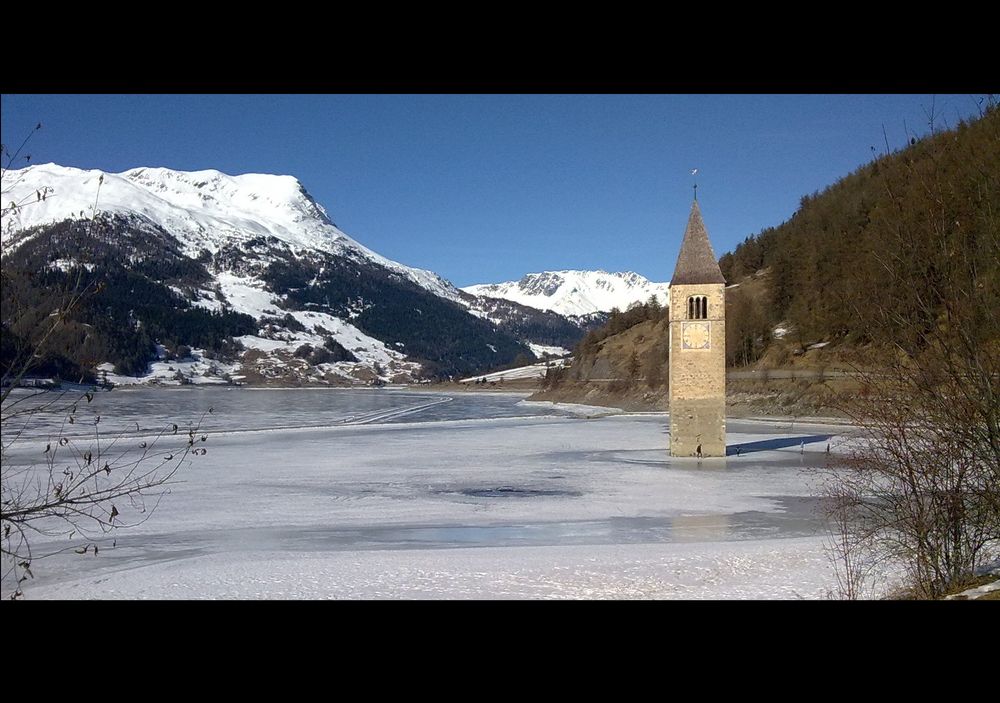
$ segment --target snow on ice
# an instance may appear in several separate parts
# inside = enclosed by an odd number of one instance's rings
[[[242,413],[209,431],[208,454],[182,469],[177,483],[145,524],[116,533],[117,545],[85,559],[66,553],[37,562],[27,598],[822,598],[836,585],[824,549],[825,531],[816,511],[816,479],[811,469],[828,461],[827,442],[836,448],[845,427],[730,420],[729,445],[742,447],[741,456],[722,460],[671,459],[667,453],[667,417],[662,414],[609,414],[606,408],[573,416],[557,408],[520,403],[523,394],[462,394],[454,399],[438,394],[368,392],[367,398],[395,404],[334,422],[327,407],[356,407],[359,391],[263,391],[212,389],[158,393],[179,409],[191,405],[180,396],[216,403],[218,423],[221,393],[239,408],[247,401],[302,404],[305,393],[322,393],[323,406],[272,416],[292,426],[251,429]],[[65,546],[65,540],[37,541],[36,551]]]

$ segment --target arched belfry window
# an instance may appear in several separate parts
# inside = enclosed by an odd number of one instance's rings
[[[687,315],[688,319],[708,319],[707,296],[692,296],[688,298],[688,308]]]

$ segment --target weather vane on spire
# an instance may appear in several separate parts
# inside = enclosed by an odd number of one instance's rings
[[[696,177],[698,170],[697,168],[691,170],[691,174],[694,178],[695,176],[694,183],[694,200],[697,201],[697,186]]]

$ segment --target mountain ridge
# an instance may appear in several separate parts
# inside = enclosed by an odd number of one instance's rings
[[[10,214],[0,233],[3,250],[7,250],[12,238],[10,230],[20,231],[88,214],[95,203],[99,212],[130,212],[165,226],[181,242],[184,252],[193,257],[205,249],[213,253],[230,240],[244,240],[259,236],[273,236],[299,249],[329,248],[343,254],[355,253],[407,276],[414,283],[455,302],[461,297],[454,286],[432,271],[406,266],[374,252],[336,227],[325,208],[317,203],[295,176],[250,173],[232,176],[213,169],[188,172],[160,167],[136,167],[117,174],[96,169],[85,170],[48,163],[3,172],[5,180],[14,182],[4,186],[4,201],[21,204]],[[36,196],[44,189],[51,191],[41,200]],[[261,209],[260,200],[273,206]],[[215,205],[228,204],[227,212]]]
[[[47,310],[61,307],[54,294],[82,284],[97,292],[81,304],[60,334],[48,368],[85,375],[108,361],[118,375],[145,373],[149,363],[178,352],[221,354],[229,376],[289,380],[295,383],[401,381],[482,372],[532,354],[526,343],[480,315],[471,314],[469,297],[434,272],[406,266],[375,253],[337,228],[326,211],[294,177],[251,174],[232,176],[213,170],[187,172],[140,166],[117,174],[44,164],[4,172],[1,250],[4,278],[4,364],[34,352],[35,333]]]
[[[462,291],[475,295],[503,299],[541,310],[555,312],[568,317],[592,315],[596,313],[610,313],[615,307],[622,311],[634,303],[647,301],[654,294],[661,304],[666,304],[669,298],[669,284],[652,282],[635,272],[609,272],[602,270],[560,270],[529,273],[518,280],[491,284],[479,284],[462,287]]]

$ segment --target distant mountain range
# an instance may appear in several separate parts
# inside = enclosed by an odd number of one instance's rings
[[[519,280],[492,284],[481,284],[464,287],[463,291],[473,295],[504,299],[523,305],[572,317],[592,316],[596,313],[610,313],[615,307],[623,311],[636,302],[645,302],[654,294],[662,305],[668,301],[668,283],[655,283],[634,272],[619,272],[566,270],[529,273]]]

